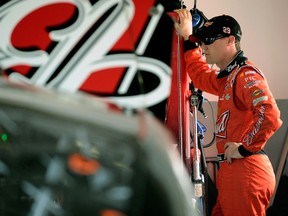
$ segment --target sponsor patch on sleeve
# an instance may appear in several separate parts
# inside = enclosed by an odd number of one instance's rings
[[[257,73],[258,72],[252,71],[247,71],[246,70],[245,75],[253,75]]]
[[[269,100],[268,99],[268,96],[264,96],[257,98],[253,100],[253,106],[255,106],[259,103],[265,101]]]
[[[251,96],[253,96],[254,97],[264,93],[264,89],[258,89],[254,90],[251,94]]]
[[[253,88],[251,87],[256,86],[262,83],[261,82],[260,80],[255,80],[250,82],[249,82],[244,85],[244,88]]]

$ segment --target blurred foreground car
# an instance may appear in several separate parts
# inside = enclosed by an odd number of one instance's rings
[[[192,206],[192,188],[188,178],[181,170],[181,161],[172,146],[173,141],[168,133],[156,119],[148,112],[128,116],[116,109],[114,105],[102,99],[85,95],[72,95],[40,89],[30,86],[10,82],[0,79],[0,131],[1,135],[0,148],[0,216],[7,216],[21,215],[38,216],[62,215],[67,216],[82,215],[123,216],[129,215],[162,216],[181,216],[196,215]]]

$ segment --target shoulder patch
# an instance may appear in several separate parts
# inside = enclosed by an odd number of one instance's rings
[[[253,100],[253,106],[255,106],[259,103],[263,101],[267,101],[268,100],[268,96],[264,96],[257,98]]]
[[[254,97],[264,93],[266,91],[263,89],[257,89],[253,91],[251,95],[252,96]]]

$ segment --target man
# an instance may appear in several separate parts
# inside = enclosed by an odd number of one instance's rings
[[[175,22],[175,27],[177,31],[184,39],[186,69],[195,87],[207,92],[218,96],[217,133],[216,142],[220,167],[217,177],[216,184],[218,191],[218,197],[212,212],[213,216],[219,215],[232,216],[247,216],[254,215],[260,216],[264,215],[275,188],[275,176],[270,162],[263,149],[267,141],[281,125],[280,113],[263,73],[245,57],[240,47],[240,42],[242,34],[239,24],[233,17],[225,15],[215,17],[207,21],[195,35],[191,35],[193,31],[191,13],[185,9],[175,10],[179,17],[179,22]],[[208,64],[216,64],[220,71],[213,70]]]

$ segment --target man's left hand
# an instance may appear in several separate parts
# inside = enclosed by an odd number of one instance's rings
[[[185,9],[177,9],[173,11],[176,12],[178,14],[179,20],[174,20],[174,24],[176,31],[185,39],[183,40],[188,40],[190,35],[193,33],[192,16],[189,10]]]

